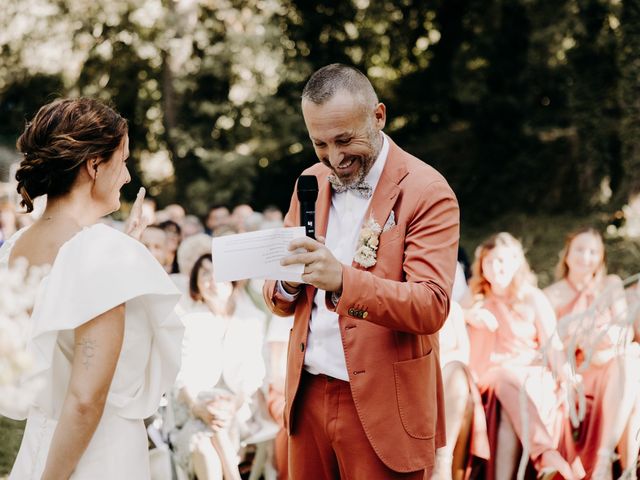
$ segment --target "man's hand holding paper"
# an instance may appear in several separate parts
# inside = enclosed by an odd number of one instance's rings
[[[303,282],[314,286],[319,289],[329,292],[341,292],[342,288],[342,265],[324,244],[324,238],[320,237],[316,240],[308,237],[301,237],[292,241],[289,246],[289,250],[296,253],[287,256],[280,261],[283,266],[289,266],[304,265],[302,277]],[[304,250],[300,254],[298,250]],[[288,282],[292,286],[296,285]]]

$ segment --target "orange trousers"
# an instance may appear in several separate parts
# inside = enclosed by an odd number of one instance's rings
[[[409,473],[399,473],[388,468],[378,457],[365,434],[354,404],[349,383],[323,375],[313,375],[304,371],[294,409],[295,433],[289,437],[289,479],[294,480],[419,480],[430,479],[431,473],[423,470]]]
[[[283,414],[285,403],[285,396],[283,390],[271,384],[269,388],[267,402],[268,410],[271,416],[280,427],[280,429],[275,440],[275,458],[276,468],[278,476],[278,480],[288,480],[288,438],[284,424]]]

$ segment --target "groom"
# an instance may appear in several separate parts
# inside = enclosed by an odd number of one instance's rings
[[[459,213],[456,198],[444,178],[429,166],[402,150],[382,131],[386,121],[386,106],[379,102],[370,81],[357,69],[334,63],[313,73],[302,93],[302,114],[319,162],[303,173],[316,176],[320,187],[316,208],[316,228],[320,241],[307,238],[293,240],[289,250],[307,250],[284,258],[283,265],[304,263],[303,284],[270,281],[265,284],[265,299],[276,315],[296,315],[289,342],[285,421],[290,433],[289,458],[292,480],[317,479],[429,479],[436,449],[444,444],[444,410],[437,334],[448,314],[459,236]],[[294,193],[285,222],[287,226],[299,225],[299,203]]]

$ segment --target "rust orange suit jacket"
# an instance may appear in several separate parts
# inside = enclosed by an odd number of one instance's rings
[[[327,297],[328,306],[337,312],[353,399],[366,434],[379,458],[392,470],[403,472],[414,471],[432,466],[436,449],[445,443],[444,407],[439,357],[438,332],[447,317],[456,263],[459,234],[459,210],[455,196],[446,181],[436,170],[405,152],[389,139],[390,149],[384,169],[364,219],[373,217],[379,225],[384,226],[392,210],[395,215],[396,226],[380,234],[376,265],[366,269],[355,263],[343,268],[343,293],[335,309]],[[290,336],[287,367],[285,422],[291,433],[295,433],[296,421],[291,415],[301,377],[311,309],[316,289],[308,284],[293,302],[288,302],[277,293],[275,281],[267,281],[264,289],[265,299],[274,313],[281,316],[296,315]],[[303,173],[318,177],[319,192],[316,208],[316,233],[325,236],[331,201],[331,189],[327,178],[331,171],[318,162]],[[299,204],[295,192],[285,219],[285,226],[299,225]]]

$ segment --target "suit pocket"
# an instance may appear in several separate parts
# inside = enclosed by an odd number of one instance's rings
[[[431,353],[415,359],[393,363],[394,370],[397,400],[401,421],[406,432],[414,438],[427,439],[434,437],[437,414],[436,392],[437,384],[435,377],[435,371],[433,363],[435,358]]]

